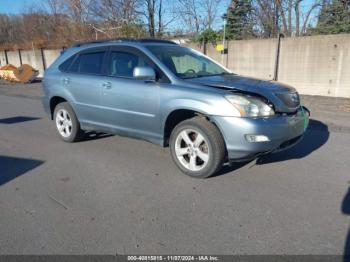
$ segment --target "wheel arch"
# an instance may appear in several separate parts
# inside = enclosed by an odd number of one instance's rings
[[[57,105],[63,102],[67,102],[73,107],[72,103],[65,97],[61,95],[55,95],[50,98],[49,102],[50,116],[52,121],[54,116],[53,116],[55,108]]]
[[[188,119],[198,116],[205,118],[208,121],[215,125],[218,129],[221,134],[221,131],[217,126],[215,122],[211,119],[210,115],[202,111],[193,109],[194,108],[188,108],[184,107],[182,108],[178,108],[174,109],[168,113],[165,119],[163,127],[163,146],[166,146],[165,147],[169,145],[169,141],[172,130],[181,122]]]

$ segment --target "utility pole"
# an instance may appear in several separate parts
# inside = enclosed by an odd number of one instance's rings
[[[278,81],[279,62],[280,58],[280,53],[281,39],[285,37],[284,36],[282,33],[279,33],[277,40],[276,55],[275,60],[274,75],[273,79],[274,81]]]
[[[224,65],[224,61],[225,51],[226,50],[225,46],[226,30],[227,15],[225,13],[222,18],[223,18],[223,37],[222,41],[223,49],[221,52],[222,52],[221,55],[222,53],[221,58],[221,64]]]

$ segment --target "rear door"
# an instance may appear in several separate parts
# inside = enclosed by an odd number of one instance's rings
[[[90,122],[94,124],[100,123],[101,119],[101,109],[100,107],[101,103],[100,98],[102,85],[104,81],[103,76],[104,66],[104,62],[106,58],[107,50],[106,48],[94,48],[92,49],[85,50],[78,54],[76,56],[74,60],[67,70],[68,71],[62,79],[63,83],[74,98],[74,107],[78,117],[81,122]]]
[[[103,85],[101,99],[101,104],[104,110],[103,114],[106,123],[118,130],[129,135],[144,138],[148,140],[160,139],[159,103],[160,97],[160,89],[164,82],[158,69],[149,58],[136,48],[123,46],[113,46],[109,51],[106,71],[107,75],[106,80]],[[150,81],[140,80],[133,78],[133,69],[138,66],[150,66],[156,70],[158,77],[158,81],[154,82]]]

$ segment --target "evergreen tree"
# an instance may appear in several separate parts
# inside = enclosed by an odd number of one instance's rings
[[[333,0],[328,2],[325,1],[318,18],[318,22],[316,27],[313,31],[318,34],[331,34],[350,33],[350,0]]]
[[[196,39],[196,41],[202,43],[200,44],[212,43],[214,46],[218,40],[222,40],[220,39],[218,39],[218,33],[216,32],[212,29],[208,29],[200,33]]]
[[[253,8],[251,0],[232,0],[227,12],[227,38],[232,39],[242,39],[253,38],[254,34],[253,30],[254,22],[252,18],[253,16]]]
[[[207,54],[207,44],[210,43],[213,45],[215,45],[218,40],[222,40],[217,38],[219,37],[219,36],[217,32],[216,32],[212,29],[207,29],[198,35],[198,36],[195,40],[201,44],[204,48],[204,54]]]

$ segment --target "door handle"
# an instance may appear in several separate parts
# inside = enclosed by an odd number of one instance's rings
[[[101,85],[105,88],[103,89],[110,89],[112,87],[111,82],[105,82]]]
[[[62,80],[64,84],[69,84],[70,80],[70,78],[68,77],[64,77],[66,78],[62,78],[64,79]]]

